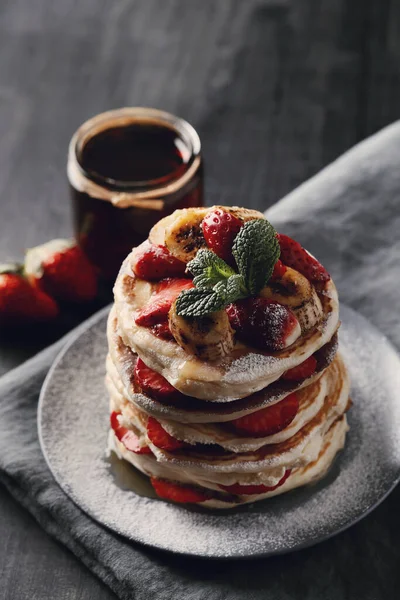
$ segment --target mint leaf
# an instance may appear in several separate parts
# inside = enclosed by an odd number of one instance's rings
[[[217,283],[222,280],[226,279],[235,274],[235,271],[226,263],[213,252],[205,249],[200,249],[193,260],[188,263],[187,268],[194,276],[194,285],[200,289],[212,288]]]
[[[246,286],[250,295],[255,295],[265,286],[273,271],[274,266],[280,255],[280,249],[275,230],[271,224],[266,220],[262,219],[255,219],[244,224],[237,235],[234,242],[232,252],[240,273],[243,277]]]
[[[232,251],[240,273],[238,273],[212,251],[207,249],[200,249],[194,259],[188,263],[187,267],[194,277],[193,281],[195,288],[181,292],[176,302],[177,315],[192,317],[200,317],[223,309],[229,304],[238,300],[258,293],[265,285],[272,273],[275,264],[280,254],[280,249],[275,230],[269,222],[263,219],[257,219],[245,223],[235,238]]]
[[[234,274],[227,279],[219,281],[212,289],[202,289],[196,288],[182,291],[176,302],[176,310],[178,315],[189,317],[200,317],[221,310],[231,303],[241,298],[248,296],[248,292],[244,286],[244,282],[242,276],[238,274]]]
[[[244,282],[242,275],[238,274],[234,274],[227,279],[216,284],[213,288],[214,292],[218,294],[220,297],[225,299],[225,306],[241,298],[245,298],[249,295]]]
[[[176,301],[176,310],[178,315],[188,317],[200,317],[220,310],[226,306],[225,300],[212,290],[202,290],[195,288],[187,290],[181,292]]]

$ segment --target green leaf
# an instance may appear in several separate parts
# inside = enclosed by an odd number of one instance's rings
[[[217,282],[218,284],[219,279],[215,279],[215,281],[209,277],[207,273],[201,273],[193,278],[193,283],[197,289],[203,290],[206,291],[212,289]]]
[[[238,299],[247,297],[249,295],[244,282],[242,275],[238,274],[234,274],[227,279],[216,284],[213,289],[220,297],[225,299],[226,305],[236,301]]]
[[[227,263],[210,250],[204,249],[199,250],[195,258],[188,263],[187,267],[194,277],[193,281],[195,288],[181,292],[176,303],[177,313],[182,316],[193,317],[198,317],[221,310],[231,303],[259,292],[271,276],[274,266],[280,255],[280,250],[275,230],[269,222],[263,219],[258,219],[247,222],[243,225],[235,239],[232,251],[240,273],[235,272]]]
[[[280,255],[280,249],[275,230],[271,224],[266,220],[262,219],[255,219],[244,224],[237,235],[234,242],[232,252],[238,267],[239,271],[243,278],[250,295],[256,295],[266,284],[272,274],[274,266]]]
[[[224,299],[222,298],[212,290],[202,290],[195,288],[189,290],[185,290],[181,292],[176,301],[176,310],[178,315],[189,317],[200,317],[220,310],[226,306]]]
[[[201,289],[211,288],[220,281],[226,279],[235,274],[235,271],[212,251],[204,249],[200,249],[194,259],[188,263],[187,268],[194,276],[194,284]]]

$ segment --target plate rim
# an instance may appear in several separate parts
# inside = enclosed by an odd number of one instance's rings
[[[377,501],[362,511],[358,515],[333,531],[292,545],[288,547],[275,550],[257,550],[247,554],[231,552],[229,554],[223,555],[187,550],[180,550],[163,545],[157,542],[150,542],[139,537],[135,538],[126,534],[123,530],[111,524],[106,523],[97,518],[83,506],[79,502],[61,479],[55,468],[53,468],[47,452],[42,432],[42,420],[44,400],[51,382],[53,375],[59,364],[72,346],[87,332],[106,316],[114,305],[111,303],[97,312],[77,327],[75,331],[70,333],[70,337],[54,359],[43,382],[39,396],[37,411],[37,429],[40,448],[48,468],[56,483],[71,501],[89,518],[96,524],[115,534],[120,535],[131,543],[139,544],[165,553],[208,560],[224,561],[235,560],[243,561],[287,554],[305,549],[326,541],[342,533],[366,517],[386,499],[397,486],[400,481],[400,471]],[[400,353],[388,337],[384,334],[366,317],[346,304],[341,303],[341,308],[365,320],[371,329],[381,337],[400,361]],[[219,515],[218,511],[214,510],[212,515]]]

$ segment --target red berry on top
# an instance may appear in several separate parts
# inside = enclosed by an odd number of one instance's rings
[[[299,381],[306,378],[310,377],[315,373],[317,366],[317,361],[314,356],[311,356],[299,365],[287,371],[282,375],[282,379],[292,381]]]
[[[296,393],[292,393],[287,396],[275,404],[245,416],[239,418],[229,422],[229,426],[233,427],[237,432],[243,435],[255,437],[265,437],[279,432],[288,426],[294,420],[299,408],[299,401]]]
[[[209,494],[193,487],[178,483],[151,477],[152,486],[159,497],[168,500],[178,503],[190,503],[190,504],[203,502],[209,499]]]
[[[187,444],[175,438],[169,434],[155,418],[149,416],[147,426],[147,435],[151,443],[158,448],[169,451],[177,450],[185,447]]]
[[[79,303],[93,300],[97,294],[97,275],[95,269],[86,257],[81,249],[69,240],[53,240],[45,244],[31,249],[27,251],[25,262],[25,271],[29,279],[34,282],[45,292],[60,301]]]
[[[330,275],[322,265],[313,257],[297,242],[291,238],[283,234],[277,234],[281,252],[280,258],[284,264],[296,270],[306,277],[310,281],[314,283],[318,282],[323,283],[330,279]]]
[[[137,311],[135,321],[139,326],[149,327],[165,321],[167,319],[168,313],[173,303],[182,291],[194,287],[192,280],[186,279],[165,279],[158,284],[156,292],[151,296],[145,307]]]
[[[240,495],[244,495],[261,494],[273,491],[282,486],[291,474],[291,469],[287,469],[284,475],[281,479],[275,486],[257,485],[242,485],[238,483],[231,485],[220,485],[221,488],[230,493]]]
[[[183,395],[177,390],[160,374],[149,367],[138,357],[134,371],[134,378],[136,386],[145,394],[154,399],[161,401],[172,401],[179,397],[183,397]]]
[[[285,273],[287,269],[287,268],[282,262],[282,261],[278,259],[278,260],[275,264],[273,272],[271,276],[271,280],[276,280],[282,278]]]
[[[175,339],[170,329],[168,319],[166,319],[166,320],[156,324],[157,325],[152,326],[151,330],[153,334],[161,339],[168,341],[175,341]]]
[[[17,268],[5,266],[0,268],[0,324],[6,326],[11,326],[29,323],[30,322],[43,322],[53,320],[58,314],[59,310],[55,300],[31,283],[19,273]]]
[[[173,256],[165,246],[152,244],[146,240],[138,249],[135,254],[134,263],[132,267],[136,276],[144,280],[155,281],[165,278],[172,277],[181,277],[185,275],[186,264]]]
[[[202,222],[203,234],[208,247],[227,263],[232,264],[234,261],[232,254],[232,247],[235,238],[243,224],[239,219],[230,213],[217,209],[208,213]]]
[[[126,428],[120,425],[118,417],[121,414],[117,412],[112,412],[110,416],[110,421],[111,427],[119,441],[124,445],[126,449],[137,454],[149,454],[152,452],[148,446],[141,446],[138,438],[133,431]]]
[[[293,312],[287,307],[274,301],[260,297],[250,297],[230,305],[226,309],[231,326],[235,329],[238,338],[249,345],[265,351],[278,351],[288,346],[295,341],[300,334],[300,326]]]

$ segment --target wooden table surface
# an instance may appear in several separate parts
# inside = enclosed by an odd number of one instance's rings
[[[69,203],[65,172],[67,143],[74,130],[84,119],[104,110],[125,105],[146,105],[167,109],[188,119],[200,132],[206,164],[206,203],[242,204],[263,210],[360,140],[400,117],[400,4],[394,0],[245,0],[135,0],[0,0],[0,259],[20,258],[25,248],[71,232]],[[40,530],[36,523],[0,488],[0,598],[5,600],[34,599],[106,599],[114,596],[69,553]],[[92,309],[70,316],[57,328],[33,339],[0,339],[0,373],[12,368],[85,316]]]

